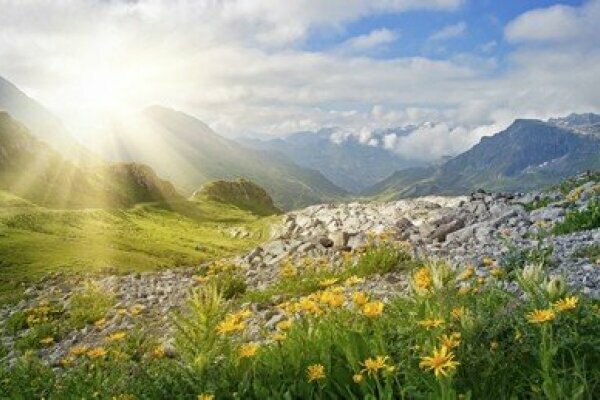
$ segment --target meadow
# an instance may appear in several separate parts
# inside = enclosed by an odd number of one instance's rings
[[[203,284],[192,293],[185,309],[173,315],[175,348],[168,348],[158,340],[135,331],[110,334],[101,347],[74,346],[57,369],[40,362],[33,353],[25,352],[13,369],[0,371],[0,396],[13,399],[43,398],[50,399],[253,399],[521,399],[593,399],[600,386],[600,303],[568,291],[560,278],[549,279],[543,259],[528,256],[510,270],[500,269],[495,260],[482,260],[488,269],[484,277],[471,266],[453,266],[443,261],[414,259],[406,247],[384,242],[374,244],[355,257],[347,257],[342,268],[319,270],[299,266],[266,296],[238,293],[227,300],[217,286],[223,274],[230,274],[230,265],[217,263],[204,272]],[[365,278],[396,270],[409,274],[410,292],[383,300],[359,288]],[[286,316],[272,328],[263,327],[258,334],[250,329],[253,320],[266,308],[277,309]]]
[[[3,192],[0,201],[0,303],[14,302],[20,298],[24,288],[49,273],[78,274],[116,274],[147,271],[193,265],[239,253],[267,239],[273,218],[259,217],[233,206],[206,200],[140,204],[130,209],[108,209],[56,210],[39,207]],[[248,232],[248,237],[234,237],[229,232],[233,227]]]

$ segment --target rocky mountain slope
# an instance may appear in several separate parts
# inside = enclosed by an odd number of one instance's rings
[[[297,132],[283,138],[268,140],[262,140],[245,138],[239,139],[242,144],[255,148],[280,152],[301,166],[319,170],[330,180],[337,185],[351,192],[359,192],[391,175],[394,171],[415,165],[416,164],[379,146],[371,146],[360,142],[356,136],[350,136],[339,142],[334,142],[334,135],[340,131],[332,128],[329,129],[322,129],[316,132]],[[386,132],[381,132],[378,137],[380,141]]]
[[[243,297],[245,307],[253,311],[249,331],[249,337],[259,341],[264,330],[272,331],[284,317],[281,302],[294,297],[299,290],[317,290],[330,281],[335,283],[344,277],[344,269],[369,255],[369,248],[380,246],[400,246],[419,265],[425,260],[447,260],[453,265],[460,265],[478,285],[498,285],[518,293],[518,282],[503,278],[516,270],[544,268],[551,277],[562,276],[569,288],[600,299],[600,276],[598,246],[600,242],[600,175],[580,175],[563,184],[561,190],[527,193],[489,193],[481,191],[459,197],[434,196],[383,203],[355,203],[335,205],[316,205],[284,215],[280,223],[275,225],[271,240],[241,256],[214,264],[153,273],[93,278],[95,284],[114,295],[116,300],[101,322],[73,330],[39,351],[40,356],[56,365],[73,345],[94,345],[114,331],[128,331],[137,325],[163,337],[167,353],[175,351],[169,344],[168,312],[178,309],[186,299],[189,289],[206,282],[213,270],[237,274],[244,282],[242,286],[253,295]],[[69,298],[83,290],[81,285],[91,277],[75,277],[50,276],[26,291],[26,298],[15,307],[4,309],[0,320],[4,321],[45,301],[60,307],[69,307]],[[391,265],[389,269],[365,272],[361,278],[352,277],[351,290],[368,291],[373,297],[384,301],[410,291],[410,270],[396,269]],[[2,322],[2,341],[13,360],[18,353],[14,346],[27,331],[10,333]],[[316,266],[336,279],[312,282],[310,271]],[[280,286],[291,276],[298,276],[295,286]]]
[[[211,180],[245,178],[257,183],[268,191],[278,206],[286,209],[343,198],[347,193],[335,185],[314,169],[301,168],[279,153],[249,149],[216,133],[201,121],[184,113],[162,107],[156,106],[147,109],[142,117],[144,123],[143,136],[139,135],[140,129],[130,130],[115,127],[114,135],[106,140],[110,142],[103,155],[112,160],[137,161],[150,165],[159,173],[190,194],[202,184]]]
[[[573,115],[562,119],[553,119],[546,122],[535,120],[517,120],[505,130],[489,137],[485,137],[471,149],[449,160],[436,169],[411,169],[398,172],[364,192],[364,194],[389,199],[430,194],[456,194],[465,193],[481,188],[488,190],[529,190],[555,183],[568,176],[587,170],[600,169],[600,127],[594,114]]]
[[[85,167],[65,158],[52,148],[32,135],[28,129],[5,112],[0,112],[0,188],[39,205],[62,208],[67,207],[117,207],[130,206],[140,202],[171,200],[182,198],[170,183],[160,179],[149,166],[133,163],[127,163]]]

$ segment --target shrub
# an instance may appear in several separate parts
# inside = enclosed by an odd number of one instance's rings
[[[594,199],[588,203],[587,209],[581,210],[577,210],[568,212],[563,222],[556,224],[553,229],[553,233],[557,235],[561,235],[579,231],[596,229],[600,227],[600,199]]]
[[[95,322],[105,316],[108,311],[115,303],[115,298],[113,294],[95,283],[86,283],[84,290],[75,294],[70,298],[68,310],[70,325],[76,328],[84,327],[87,324]]]

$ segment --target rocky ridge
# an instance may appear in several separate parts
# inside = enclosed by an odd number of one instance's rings
[[[480,191],[467,196],[455,197],[432,196],[386,203],[354,203],[335,205],[316,205],[284,215],[280,224],[275,227],[270,241],[230,261],[242,272],[249,290],[264,290],[281,280],[282,264],[308,258],[317,259],[336,268],[346,257],[359,257],[359,252],[373,236],[387,235],[392,242],[407,242],[417,258],[447,258],[453,264],[473,264],[477,276],[488,277],[489,269],[484,266],[484,258],[493,258],[501,268],[509,268],[513,259],[529,252],[545,253],[549,258],[550,275],[562,275],[571,287],[593,297],[600,297],[600,261],[578,256],[578,250],[600,243],[600,228],[557,236],[547,235],[548,227],[564,220],[567,210],[583,209],[600,197],[600,184],[593,180],[576,187],[567,196],[556,190],[544,193],[487,193]],[[55,365],[74,344],[96,344],[112,332],[141,326],[169,341],[169,313],[183,305],[191,288],[202,283],[198,277],[199,267],[191,267],[159,272],[97,278],[51,275],[26,290],[26,298],[15,306],[2,310],[0,316],[1,342],[8,351],[8,359],[14,361],[19,353],[15,348],[15,341],[27,331],[10,334],[5,323],[13,314],[33,308],[43,300],[52,300],[67,308],[73,293],[81,292],[83,282],[92,279],[105,290],[114,293],[116,301],[101,326],[90,325],[68,333],[59,342],[38,350],[40,356]],[[409,291],[407,272],[370,275],[356,287],[384,300]],[[272,327],[284,317],[277,311],[259,304],[246,304],[257,314],[250,324],[253,332],[258,333],[263,326]],[[531,207],[536,201],[539,207]]]

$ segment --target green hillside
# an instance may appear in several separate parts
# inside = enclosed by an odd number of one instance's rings
[[[140,135],[139,127],[129,130],[124,127],[115,127],[114,136],[105,139],[108,143],[105,156],[109,159],[141,162],[151,166],[158,174],[168,179],[190,194],[203,184],[216,180],[228,180],[244,178],[255,182],[266,190],[273,199],[276,206],[286,210],[323,202],[329,202],[343,199],[348,193],[332,183],[320,172],[297,165],[281,153],[251,149],[217,134],[203,122],[191,116],[171,109],[156,106],[148,109],[142,117],[144,134]]]
[[[0,112],[0,189],[37,204],[55,208],[110,207],[128,207],[140,202],[155,201],[181,200],[180,196],[169,182],[162,180],[147,166],[135,163],[125,163],[88,167],[81,167],[66,159],[46,144],[32,136],[27,128],[4,112]]]
[[[122,273],[134,271],[148,271],[171,267],[196,265],[201,262],[241,252],[267,239],[272,219],[259,217],[236,207],[212,201],[193,202],[187,201],[142,204],[127,210],[106,210],[96,209],[74,210],[53,210],[34,206],[0,191],[0,303],[18,299],[24,286],[49,272],[75,273],[86,272],[98,272]],[[234,238],[229,232],[234,226],[250,233],[246,238]]]
[[[274,204],[272,199],[264,189],[257,185],[245,179],[239,179],[235,181],[214,181],[203,185],[201,189],[194,193],[194,199],[207,199],[226,204],[230,204],[258,215],[269,215],[280,214],[281,212]]]

